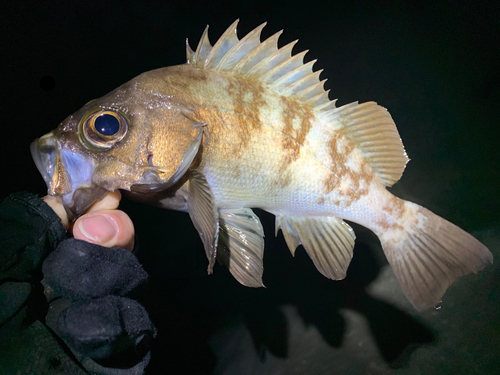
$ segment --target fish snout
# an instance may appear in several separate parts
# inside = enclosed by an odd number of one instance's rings
[[[57,145],[57,141],[52,132],[50,132],[32,142],[30,148],[33,159],[37,168],[41,174],[47,186],[49,195],[63,195],[72,191],[71,184],[65,171],[61,166],[60,156]]]
[[[92,204],[103,197],[107,192],[107,190],[93,185],[91,181],[94,168],[93,163],[83,155],[61,148],[56,137],[51,132],[32,142],[30,148],[33,159],[47,186],[49,195],[57,196],[63,204],[71,221],[79,216]]]

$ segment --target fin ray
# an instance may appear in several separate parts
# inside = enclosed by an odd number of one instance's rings
[[[308,254],[312,260],[319,272],[330,279],[339,280],[345,278],[348,266],[352,258],[355,236],[351,227],[342,220],[336,217],[311,217],[289,216],[277,216],[276,221],[276,232],[281,229],[290,250],[293,256],[298,245],[302,244]]]
[[[277,42],[279,38],[283,31],[283,29],[270,37],[252,49],[250,53],[246,56],[234,67],[233,72],[241,75],[246,76],[250,70],[264,58],[277,49]]]
[[[253,30],[232,47],[230,51],[223,57],[219,63],[216,68],[222,70],[229,70],[233,68],[237,64],[243,60],[249,53],[251,51],[260,44],[260,38],[261,32],[267,23],[265,22]]]
[[[212,47],[208,38],[208,32],[209,26],[207,25],[203,33],[195,52],[193,60],[193,65],[204,66],[206,58],[209,54],[212,48]]]
[[[394,122],[388,111],[374,102],[368,102],[360,104],[354,102],[324,113],[325,117],[332,120],[337,120],[341,125],[341,129],[362,152],[367,161],[373,169],[382,184],[386,186],[391,186],[400,179],[409,160]]]
[[[264,235],[262,226],[259,219],[251,209],[247,208],[241,209],[223,209],[219,210],[220,228],[219,243],[217,255],[217,260],[226,265],[231,273],[242,285],[250,287],[263,287],[262,277],[263,273]]]
[[[275,49],[273,53],[268,55],[259,62],[251,69],[246,73],[246,76],[256,78],[262,81],[261,76],[262,76],[279,65],[284,61],[288,60],[291,56],[291,52],[293,48],[297,41],[294,41],[279,49]]]
[[[202,240],[209,263],[208,268],[208,274],[212,274],[217,252],[217,248],[219,232],[219,215],[218,210],[213,193],[204,175],[200,172],[196,170],[190,170],[187,184],[188,192],[185,196],[187,203],[189,215]]]
[[[238,42],[239,40],[237,36],[237,26],[239,19],[232,23],[218,40],[212,48],[206,59],[204,66],[207,68],[216,68],[219,63]]]
[[[312,73],[312,66],[316,61],[314,60],[299,66],[280,77],[273,82],[270,87],[276,91],[282,93],[291,86],[293,87],[296,83],[296,82],[300,82],[301,79],[306,78]]]
[[[318,84],[322,82],[323,84],[326,80],[326,79],[320,82],[319,77],[323,70],[319,70],[313,72],[306,76],[298,80],[292,85],[290,85],[287,89],[283,91],[283,95],[287,95],[288,96],[292,95],[301,96],[299,93],[304,90],[310,87]]]
[[[417,310],[421,310],[437,305],[441,300],[448,287],[461,276],[471,273],[477,273],[494,261],[490,251],[476,239],[455,225],[436,215],[430,211],[411,202],[405,202],[405,209],[412,214],[408,214],[409,218],[418,218],[418,222],[410,228],[386,230],[377,234],[381,241],[384,251],[401,286],[407,297]]]

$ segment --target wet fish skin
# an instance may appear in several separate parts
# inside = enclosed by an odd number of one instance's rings
[[[240,40],[236,34],[237,20],[212,47],[206,29],[195,52],[187,45],[188,64],[146,72],[101,98],[92,101],[67,119],[55,130],[34,143],[32,149],[35,161],[47,183],[50,193],[60,198],[69,212],[77,217],[107,190],[124,189],[137,200],[167,208],[188,212],[204,244],[211,272],[216,259],[226,264],[239,282],[252,287],[262,286],[264,240],[262,226],[251,208],[258,207],[276,215],[276,233],[281,229],[292,254],[301,243],[321,273],[332,279],[344,279],[353,252],[355,235],[344,219],[358,223],[372,230],[379,238],[385,253],[405,293],[416,308],[421,309],[438,304],[449,285],[460,276],[481,270],[493,261],[491,254],[485,246],[464,231],[422,207],[394,196],[385,188],[399,181],[408,160],[394,122],[386,109],[373,102],[349,104],[338,108],[330,101],[317,72],[312,71],[314,61],[303,64],[304,52],[291,56],[291,50],[295,42],[278,49],[276,44],[281,31],[260,43],[262,25]],[[93,121],[104,114],[120,118],[120,139],[96,133]],[[85,132],[94,134],[97,140],[94,145]]]

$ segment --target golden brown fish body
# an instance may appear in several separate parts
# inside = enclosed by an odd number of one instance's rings
[[[77,216],[108,190],[123,189],[139,200],[164,207],[188,212],[204,244],[211,274],[215,259],[226,264],[236,279],[246,286],[262,286],[263,229],[251,207],[258,207],[276,215],[276,232],[281,229],[292,254],[301,243],[321,273],[332,279],[343,279],[351,259],[355,235],[343,219],[354,221],[374,231],[380,239],[385,253],[408,298],[418,309],[437,305],[449,285],[461,275],[481,270],[492,261],[491,253],[479,242],[464,231],[420,206],[393,196],[385,188],[399,181],[408,160],[394,122],[387,111],[373,102],[353,103],[337,108],[318,79],[320,72],[312,72],[313,61],[303,65],[303,53],[291,56],[292,43],[279,49],[276,42],[281,32],[260,43],[262,25],[240,40],[236,35],[236,21],[213,46],[209,43],[206,29],[195,52],[187,47],[188,64],[144,73],[105,96],[89,103],[67,119],[54,131],[34,142],[31,152],[49,188],[49,193],[60,197],[70,213]]]
[[[303,215],[325,217],[333,215],[356,222],[369,228],[380,235],[389,227],[397,226],[405,211],[404,202],[388,192],[380,182],[372,168],[355,144],[345,133],[340,122],[336,124],[318,114],[308,105],[296,99],[279,95],[253,80],[185,65],[154,71],[165,80],[165,88],[181,101],[187,103],[207,125],[204,132],[203,149],[197,169],[202,171],[210,184],[219,208],[259,207],[278,216],[289,215]],[[379,112],[384,121],[392,121],[386,110],[374,103],[366,103],[365,112]],[[183,88],[177,92],[168,88]],[[361,107],[355,103],[351,107]]]

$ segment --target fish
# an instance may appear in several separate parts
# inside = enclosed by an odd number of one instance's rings
[[[455,225],[419,205],[396,197],[386,189],[399,181],[409,160],[394,121],[387,110],[373,101],[336,106],[320,77],[322,70],[312,70],[316,60],[304,62],[306,51],[291,54],[296,41],[278,48],[280,31],[261,42],[262,24],[240,39],[237,34],[237,19],[213,45],[209,42],[207,25],[195,50],[186,42],[187,63],[145,72],[100,98],[92,100],[67,118],[55,129],[31,143],[32,157],[48,187],[48,193],[62,202],[70,218],[74,220],[109,191],[120,189],[139,202],[188,213],[201,239],[208,261],[207,273],[212,274],[216,261],[226,265],[236,280],[248,287],[263,287],[264,232],[259,218],[252,209],[258,208],[275,215],[276,236],[280,230],[292,255],[301,244],[319,272],[331,280],[344,279],[353,254],[355,233],[347,221],[362,225],[377,235],[390,265],[404,293],[415,309],[422,310],[438,305],[450,285],[463,275],[479,272],[494,262],[492,254],[481,242]]]

